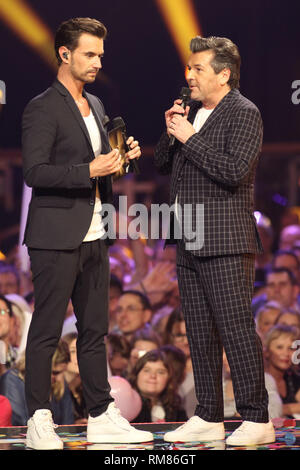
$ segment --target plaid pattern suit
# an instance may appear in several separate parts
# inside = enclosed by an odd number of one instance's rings
[[[262,121],[258,109],[236,89],[232,89],[221,101],[210,115],[200,131],[191,136],[184,145],[177,143],[173,148],[169,148],[169,139],[166,133],[162,135],[155,152],[155,163],[161,172],[171,174],[170,205],[174,204],[176,196],[182,211],[182,238],[177,241],[177,271],[183,311],[185,318],[194,371],[196,395],[199,403],[194,413],[207,421],[217,422],[224,420],[222,380],[222,356],[224,348],[229,363],[234,389],[237,410],[244,420],[259,422],[268,422],[268,399],[265,387],[261,342],[256,332],[251,307],[254,276],[254,257],[262,249],[253,214],[254,205],[253,200],[255,171],[262,142]],[[203,246],[189,245],[185,234],[197,228],[197,204],[204,206]],[[192,101],[188,120],[192,123],[201,103]],[[184,217],[187,210],[189,217]]]

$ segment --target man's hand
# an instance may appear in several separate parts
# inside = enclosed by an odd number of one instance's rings
[[[168,136],[174,135],[176,139],[183,143],[184,143],[196,132],[191,123],[187,119],[190,108],[188,105],[185,110],[180,105],[183,101],[179,99],[174,102],[174,106],[165,113],[165,118]]]
[[[120,170],[122,166],[122,162],[120,153],[119,153],[118,149],[115,149],[108,153],[109,154],[100,155],[90,162],[89,166],[90,168],[90,178],[97,177],[106,176],[114,173]]]
[[[141,154],[141,150],[139,144],[140,143],[136,140],[134,140],[134,136],[133,138],[132,136],[128,138],[126,142],[128,146],[132,149],[125,154],[126,160],[127,162],[132,159],[136,159],[140,158]]]

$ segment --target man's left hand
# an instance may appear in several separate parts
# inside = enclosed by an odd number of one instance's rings
[[[132,136],[128,138],[126,142],[128,146],[129,146],[131,150],[127,152],[125,156],[127,161],[132,159],[136,159],[140,158],[141,154],[141,150],[139,144],[140,143],[136,140],[134,140],[134,136],[133,138]]]
[[[169,126],[168,129],[167,129],[170,135],[174,135],[176,139],[180,141],[181,143],[185,144],[188,139],[196,132],[194,128],[190,122],[188,121],[186,116],[183,116],[178,114],[174,114],[172,118]]]

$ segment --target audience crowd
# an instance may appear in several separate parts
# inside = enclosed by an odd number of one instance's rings
[[[106,338],[107,350],[107,365],[110,378],[114,377],[112,391],[118,404],[122,397],[122,386],[130,387],[138,397],[132,422],[184,421],[193,416],[197,400],[195,395],[193,371],[183,314],[181,310],[176,271],[176,251],[174,246],[164,247],[161,240],[153,247],[149,247],[144,239],[132,240],[119,240],[110,248],[111,278],[109,297],[109,330]],[[254,292],[252,302],[253,319],[264,350],[266,388],[269,395],[269,408],[270,418],[288,417],[300,418],[300,225],[284,226],[279,234],[276,249],[274,243],[275,238],[271,222],[266,216],[258,214],[257,223],[265,251],[257,256]],[[4,256],[0,263],[0,426],[25,426],[28,418],[24,392],[25,350],[28,330],[34,310],[34,299],[30,272],[22,272],[17,255],[13,258]],[[70,301],[66,314],[60,342],[52,360],[52,407],[55,424],[64,424],[87,423],[87,416],[76,352],[76,318]],[[237,419],[238,415],[236,410],[230,368],[224,350],[223,385],[225,419]],[[129,402],[124,408],[131,408]]]

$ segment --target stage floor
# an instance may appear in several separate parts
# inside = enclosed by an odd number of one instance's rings
[[[276,443],[261,446],[237,447],[227,446],[224,441],[218,441],[202,443],[201,442],[179,443],[168,443],[163,441],[163,434],[178,427],[181,423],[158,423],[134,424],[137,428],[149,431],[153,433],[155,438],[152,443],[138,444],[92,444],[86,441],[86,425],[59,426],[56,431],[64,442],[64,450],[87,450],[120,451],[148,450],[151,451],[185,451],[189,453],[190,451],[213,450],[300,450],[300,421],[292,420],[274,420],[274,424],[276,429]],[[4,428],[0,428],[0,450],[27,450],[25,445],[26,427],[8,427]],[[226,438],[241,422],[239,421],[225,421]]]

